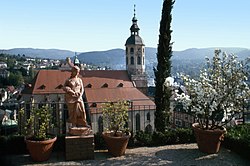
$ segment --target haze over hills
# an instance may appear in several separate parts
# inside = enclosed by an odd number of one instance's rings
[[[172,74],[185,72],[183,73],[195,76],[203,66],[205,61],[205,57],[209,57],[211,58],[214,54],[214,50],[218,48],[204,48],[199,49],[195,48],[192,48],[181,51],[173,51],[172,62]],[[114,70],[126,70],[125,61],[125,49],[113,49],[105,51],[95,51],[91,52],[77,53],[78,59],[83,63],[95,65],[101,67],[108,67]],[[44,49],[22,48],[14,48],[16,49],[4,50],[0,50],[0,54],[2,53],[14,55],[18,55],[18,54],[22,56],[23,54],[27,57],[34,57],[54,59],[60,59],[64,60],[68,57],[74,58],[75,54],[73,51],[54,49]],[[153,82],[154,74],[153,68],[157,66],[157,48],[146,47],[145,54],[146,52],[146,61],[145,59],[146,67],[146,72],[150,81],[148,82]],[[236,48],[220,48],[224,52],[236,54],[240,59],[245,59],[250,57],[250,49],[244,48],[240,48],[234,47]]]
[[[84,62],[88,63],[104,65],[109,64],[124,64],[125,60],[125,49],[112,49],[105,51],[98,51],[86,52],[78,54],[78,58]],[[0,50],[0,53],[10,54],[13,55],[19,55],[17,54],[24,55],[30,57],[46,58],[55,59],[64,59],[67,57],[74,57],[75,53],[73,51],[56,49],[45,49],[23,48],[14,48],[7,50]],[[196,48],[192,48],[181,51],[173,51],[173,55],[172,59],[189,60],[204,60],[205,57],[212,57],[216,48],[202,48],[198,49]],[[221,50],[227,52],[228,54],[232,53],[237,54],[239,58],[244,59],[250,57],[250,49],[244,48],[223,48],[222,46]],[[157,49],[150,47],[146,47],[146,61],[152,62],[152,61],[156,62],[156,57]]]
[[[195,48],[191,48],[181,51],[173,51],[172,63],[173,69],[171,70],[175,73],[176,72],[181,72],[186,71],[187,67],[189,72],[193,72],[193,69],[197,70],[197,68],[201,66],[205,61],[205,57],[213,57],[215,48],[203,48],[199,49]],[[125,70],[125,49],[112,49],[105,51],[96,51],[90,52],[78,53],[78,59],[83,63],[91,64],[96,65],[102,67],[109,67],[115,70]],[[24,55],[30,57],[34,57],[56,59],[65,59],[68,57],[74,58],[75,53],[73,51],[54,49],[44,49],[22,48],[14,48],[16,49],[4,50],[0,50],[0,53],[20,55]],[[146,62],[145,60],[146,66],[146,72],[148,73],[149,77],[153,77],[154,73],[153,72],[153,67],[157,65],[157,57],[156,59],[157,50],[156,48],[146,47]],[[229,54],[233,53],[237,55],[241,59],[245,59],[250,57],[250,49],[244,48],[240,48],[234,47],[236,48],[219,48],[223,51]]]
[[[72,51],[67,50],[53,49],[43,49],[25,48],[12,48],[14,49],[4,50],[0,50],[0,53],[8,54],[12,55],[16,55],[20,54],[21,56],[24,55],[28,57],[30,57],[37,58],[35,57],[41,58],[58,59],[65,59],[66,57],[70,57],[74,56],[75,53]]]

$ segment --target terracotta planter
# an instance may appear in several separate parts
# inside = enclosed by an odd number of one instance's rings
[[[126,150],[129,139],[131,136],[130,132],[129,135],[121,134],[119,135],[121,136],[113,136],[113,133],[105,132],[104,133],[103,131],[102,136],[104,139],[106,143],[108,148],[108,152],[112,154],[115,157],[124,155]]]
[[[192,128],[193,128],[197,143],[198,147],[201,152],[207,153],[209,154],[218,153],[218,152],[220,148],[221,141],[223,140],[224,136],[225,132],[226,134],[226,129],[222,130],[217,129],[215,130],[204,130],[198,127],[199,125],[198,123],[194,123],[193,125],[192,123]]]
[[[43,141],[36,141],[27,139],[25,140],[27,147],[28,150],[32,159],[35,161],[44,161],[48,160],[51,154],[53,147],[54,142],[57,140],[57,137],[53,137],[55,138]]]

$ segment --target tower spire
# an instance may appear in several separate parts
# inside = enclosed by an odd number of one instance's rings
[[[136,16],[136,5],[134,3],[134,19]]]

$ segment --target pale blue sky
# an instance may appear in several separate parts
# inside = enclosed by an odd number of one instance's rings
[[[132,23],[133,11],[133,5],[136,4],[136,15],[140,29],[140,34],[144,41],[147,47],[157,47],[158,41],[159,29],[163,0],[61,0],[0,0],[0,49],[23,48],[41,48],[48,49],[52,48],[69,50],[79,52],[106,50],[116,48],[124,48],[125,41],[130,35],[130,27]],[[171,24],[173,32],[172,34],[173,50],[183,50],[189,48],[222,47],[239,47],[250,48],[250,0],[176,0],[172,13],[173,19]]]

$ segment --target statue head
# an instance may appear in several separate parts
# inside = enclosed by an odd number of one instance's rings
[[[73,66],[71,72],[71,77],[74,77],[78,75],[80,71],[80,68],[77,66]]]

